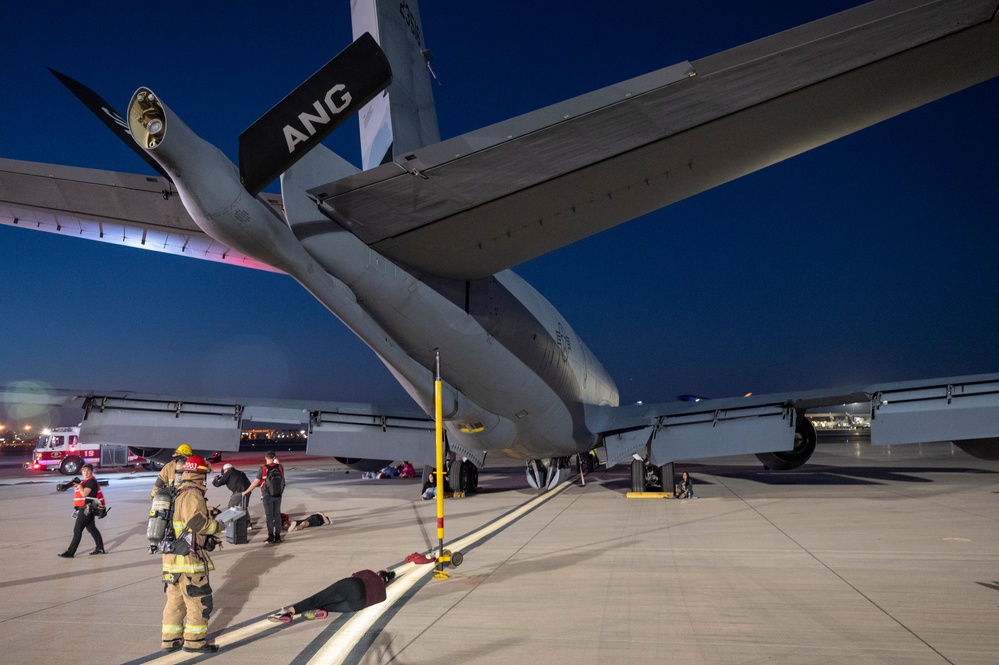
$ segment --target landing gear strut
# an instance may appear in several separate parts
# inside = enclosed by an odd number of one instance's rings
[[[572,471],[567,456],[542,460],[530,460],[527,464],[526,476],[529,485],[535,489],[552,489],[568,479]]]

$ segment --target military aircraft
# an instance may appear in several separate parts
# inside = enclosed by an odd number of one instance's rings
[[[417,3],[370,0],[352,3],[355,42],[240,135],[239,166],[193,132],[151,88],[140,87],[121,115],[89,88],[60,73],[56,76],[161,174],[153,177],[0,159],[0,223],[283,273],[295,279],[374,352],[418,407],[387,410],[348,404],[205,398],[90,391],[6,391],[6,399],[84,406],[82,439],[133,446],[150,458],[184,440],[201,449],[235,450],[245,420],[293,423],[309,428],[309,452],[355,459],[433,461],[434,380],[439,361],[447,444],[454,458],[451,487],[470,491],[488,452],[501,452],[526,461],[529,485],[551,488],[570,474],[568,459],[603,445],[610,465],[638,454],[658,466],[675,460],[754,453],[771,469],[796,468],[815,450],[815,432],[804,415],[810,408],[869,401],[873,443],[951,440],[971,454],[989,457],[999,452],[999,374],[989,374],[735,398],[621,406],[615,382],[558,311],[511,267],[998,75],[999,27],[995,0],[880,0],[693,62],[683,62],[443,141],[439,138],[426,44]],[[359,169],[321,144],[344,118],[359,114],[363,168]],[[281,196],[262,192],[272,179],[280,178]]]

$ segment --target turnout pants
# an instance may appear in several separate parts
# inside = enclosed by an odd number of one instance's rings
[[[177,582],[166,586],[166,604],[164,608],[162,622],[162,645],[164,649],[173,647],[183,641],[183,647],[200,648],[206,644],[209,618],[213,608],[212,590],[206,573],[181,574]]]

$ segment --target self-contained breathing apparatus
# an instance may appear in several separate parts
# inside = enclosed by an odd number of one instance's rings
[[[159,553],[181,553],[174,550],[175,537],[172,526],[174,500],[176,493],[175,489],[172,485],[163,487],[154,495],[147,525],[147,538],[150,542],[149,549],[149,554]]]
[[[182,556],[189,554],[191,550],[191,544],[187,539],[188,534],[193,530],[200,530],[202,525],[193,525],[190,521],[185,527],[180,534],[175,536],[172,526],[175,499],[178,493],[174,486],[164,486],[154,496],[147,526],[147,538],[150,542],[149,553],[174,554]],[[212,553],[220,544],[220,540],[213,535],[206,538],[202,549]],[[217,507],[211,507],[209,512],[212,518],[220,511]]]

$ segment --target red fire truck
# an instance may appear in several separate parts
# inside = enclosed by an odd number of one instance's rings
[[[151,463],[144,458],[133,454],[126,446],[80,443],[79,438],[80,427],[61,427],[45,431],[40,437],[33,453],[32,461],[24,463],[26,467],[36,470],[44,470],[57,469],[65,475],[76,475],[84,463],[90,463],[96,468],[103,466],[123,467],[140,466],[151,469]]]

